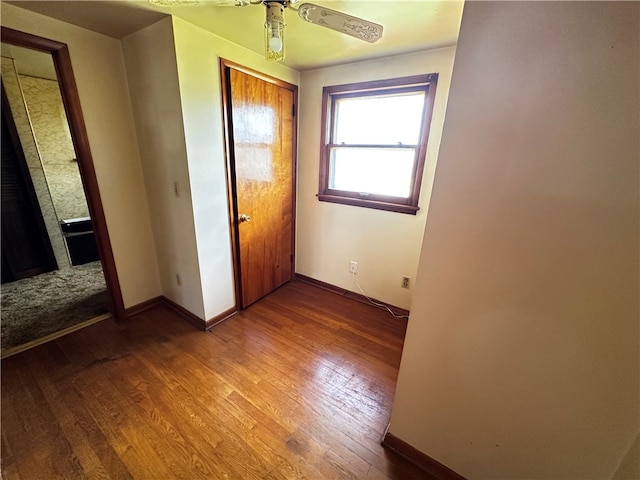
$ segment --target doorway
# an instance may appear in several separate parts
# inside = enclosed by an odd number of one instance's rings
[[[229,184],[231,224],[237,308],[245,308],[293,278],[294,272],[295,224],[296,123],[297,86],[254,71],[223,59],[221,63]]]
[[[47,338],[109,316],[124,317],[124,307],[116,273],[101,202],[67,47],[61,43],[2,27],[2,58],[3,86],[7,87],[7,103],[2,112],[15,129],[14,144],[22,159],[21,175],[35,214],[36,229],[31,229],[32,236],[37,232],[48,264],[15,276],[7,267],[5,252],[6,242],[5,212],[3,207],[3,274],[2,297],[3,357],[20,351]],[[29,71],[21,71],[18,63],[30,64]],[[5,153],[3,147],[3,174],[5,169]],[[12,339],[5,338],[7,333],[12,333]]]

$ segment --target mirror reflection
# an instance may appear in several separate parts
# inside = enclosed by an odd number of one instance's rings
[[[82,182],[51,55],[2,43],[2,189],[2,260],[1,317],[2,357],[13,353],[16,349],[109,315],[109,301]]]

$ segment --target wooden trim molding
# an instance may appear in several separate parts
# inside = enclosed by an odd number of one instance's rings
[[[206,322],[193,313],[164,296],[161,296],[162,303],[179,314],[183,318],[188,321],[201,330],[205,330],[205,326]]]
[[[128,318],[135,315],[143,312],[154,307],[163,304],[163,296],[158,296],[125,309],[125,313]]]
[[[235,306],[209,319],[204,320],[166,297],[162,296],[161,299],[163,304],[172,309],[185,319],[201,330],[205,331],[210,329],[235,315],[237,312]]]
[[[173,310],[186,320],[201,330],[208,330],[234,316],[238,311],[233,307],[207,320],[204,320],[168,298],[164,296],[158,296],[127,308],[125,312],[128,318],[157,306],[163,305]]]
[[[238,309],[234,306],[209,319],[204,320],[168,298],[164,296],[158,296],[126,309],[126,315],[129,317],[154,307],[162,304],[170,308],[199,329],[206,331],[231,318],[238,313]],[[358,294],[316,279],[295,273],[294,279],[323,289],[347,298],[379,308],[383,308],[371,304],[364,295]],[[385,306],[390,309],[397,315],[409,316],[410,311],[380,301],[376,299],[371,299],[375,302]]]
[[[316,194],[319,201],[343,204],[347,205],[365,207],[381,210],[416,215],[420,207],[411,205],[405,205],[377,200],[370,200],[364,199],[331,194]]]
[[[239,242],[236,219],[238,210],[237,199],[235,194],[236,176],[235,165],[232,159],[235,158],[235,146],[232,128],[233,123],[230,93],[230,76],[227,65],[226,60],[221,57],[220,62],[221,96],[224,131],[225,159],[225,169],[227,180],[227,194],[229,209],[229,224],[230,238],[232,250],[232,261],[234,276],[234,291],[236,302],[236,309],[240,309],[242,294],[241,288],[239,248]]]
[[[204,330],[209,330],[221,323],[229,319],[237,314],[238,310],[234,307],[233,307],[209,319],[204,322]]]
[[[80,174],[85,192],[107,288],[111,300],[113,312],[118,319],[126,319],[126,314],[121,290],[101,199],[87,133],[81,108],[79,96],[72,68],[71,60],[68,48],[66,44],[2,26],[1,31],[2,42],[51,54],[57,75],[64,108],[66,113],[73,144],[76,152]]]
[[[226,68],[224,67],[230,68],[260,79],[264,81],[284,88],[293,91],[297,91],[298,86],[251,68],[224,58],[220,58],[221,69]]]
[[[298,273],[296,273],[294,278],[298,280],[318,287],[345,297],[379,308],[385,308],[383,307],[378,307],[370,303],[365,296],[333,285]],[[390,309],[397,315],[408,316],[410,312],[408,310],[385,303],[376,299],[371,299],[379,304],[383,305]]]
[[[393,451],[414,464],[428,474],[428,478],[432,478],[435,480],[466,480],[464,477],[432,458],[416,449],[407,443],[387,431],[381,443],[383,447]]]

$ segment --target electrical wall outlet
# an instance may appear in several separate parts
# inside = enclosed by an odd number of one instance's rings
[[[181,286],[181,278],[179,274],[176,274],[176,282],[178,286]]]
[[[410,287],[410,277],[404,276],[403,275],[401,282],[401,287],[404,288],[409,289]]]
[[[349,266],[349,272],[353,274],[357,273],[357,262],[355,261],[350,261]]]

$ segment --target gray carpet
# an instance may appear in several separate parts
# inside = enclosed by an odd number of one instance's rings
[[[0,291],[1,327],[1,346],[3,350],[21,345],[109,312],[109,300],[100,261],[60,270],[13,282],[2,284]]]

